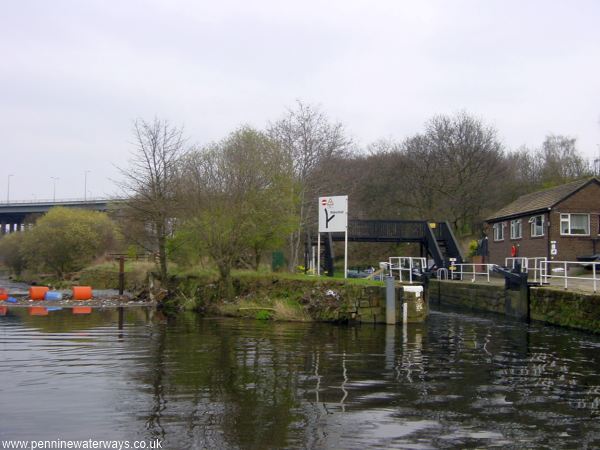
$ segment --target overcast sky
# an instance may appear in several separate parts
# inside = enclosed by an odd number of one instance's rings
[[[0,17],[0,201],[5,201],[10,173],[10,200],[53,198],[53,177],[57,177],[56,198],[84,197],[84,172],[88,171],[88,195],[101,196],[117,192],[111,180],[119,177],[115,166],[125,167],[132,144],[131,123],[136,117],[151,119],[156,116],[184,126],[191,143],[205,143],[219,139],[242,123],[262,128],[269,121],[277,120],[298,99],[320,105],[333,121],[341,121],[361,148],[380,138],[401,139],[422,130],[424,122],[433,115],[467,110],[497,128],[507,149],[539,145],[548,133],[576,136],[579,150],[588,157],[597,157],[600,141],[600,1],[374,1],[275,1],[173,1],[20,0],[3,2]]]

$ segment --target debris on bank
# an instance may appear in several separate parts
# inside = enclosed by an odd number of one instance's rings
[[[92,290],[91,286],[76,286],[68,290],[52,290],[46,286],[31,286],[28,291],[16,289],[11,292],[4,288],[0,288],[0,305],[15,307],[75,308],[80,307],[106,308],[110,307],[155,306],[157,295],[144,290],[137,293],[125,293],[121,295],[115,290]],[[165,294],[159,293],[158,297],[163,297]]]

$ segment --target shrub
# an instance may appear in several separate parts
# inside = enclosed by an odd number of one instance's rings
[[[20,276],[22,272],[26,267],[26,260],[21,250],[25,234],[22,232],[17,232],[4,236],[0,241],[0,255],[6,265],[16,276]]]
[[[97,257],[114,247],[117,237],[114,225],[105,213],[57,207],[51,209],[47,214],[38,220],[35,226],[24,234],[22,245],[22,253],[26,260],[28,267],[51,270],[61,279],[65,274],[82,269]]]

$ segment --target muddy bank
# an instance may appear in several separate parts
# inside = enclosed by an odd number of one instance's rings
[[[49,300],[35,301],[29,299],[29,285],[25,283],[16,282],[3,275],[0,279],[0,287],[6,289],[9,295],[15,301],[0,301],[0,305],[10,307],[29,307],[33,306],[48,307],[59,307],[64,308],[86,306],[97,308],[114,307],[143,306],[152,306],[157,304],[146,298],[136,298],[131,292],[125,292],[124,295],[119,295],[118,291],[113,289],[93,289],[93,298],[85,301],[71,299],[72,294],[70,289],[63,289],[51,290],[54,292],[59,292],[63,295],[61,300]]]

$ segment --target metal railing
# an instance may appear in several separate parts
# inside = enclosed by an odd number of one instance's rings
[[[427,265],[426,258],[422,257],[390,257],[387,264],[389,276],[394,277],[394,272],[398,271],[398,277],[400,282],[403,282],[403,273],[407,273],[409,285],[413,283],[413,275],[415,272],[420,273],[426,272]]]
[[[532,282],[536,283],[541,281],[541,264],[547,261],[547,257],[506,257],[505,260],[505,267],[509,268],[513,271],[520,264],[522,274],[523,273],[533,273],[533,277]]]
[[[464,263],[462,264],[453,264],[450,268],[450,279],[454,280],[458,279],[462,281],[466,277],[471,277],[471,282],[475,282],[478,275],[486,277],[487,282],[490,282],[490,275],[493,270],[494,264],[472,263]]]
[[[563,261],[550,261],[544,260],[539,262],[539,272],[540,270],[539,284],[549,284],[551,280],[563,280],[565,289],[569,288],[569,280],[578,280],[592,283],[593,293],[597,292],[597,288],[600,281],[600,262]],[[570,275],[569,272],[576,268],[591,268],[590,276]]]
[[[396,239],[400,237],[404,239],[423,239],[425,231],[426,222],[422,221],[397,221],[375,220],[348,220],[348,234],[356,238],[363,238]]]
[[[436,276],[438,280],[448,280],[449,276],[449,272],[448,269],[444,268],[438,268],[436,272]]]

